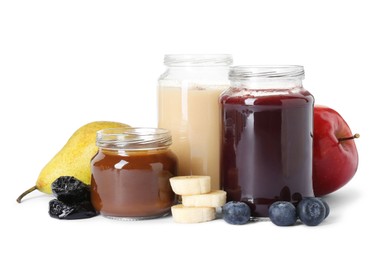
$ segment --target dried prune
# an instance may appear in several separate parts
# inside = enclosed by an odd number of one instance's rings
[[[90,218],[95,216],[98,215],[97,211],[94,209],[90,201],[85,201],[79,202],[75,204],[67,204],[57,199],[54,199],[49,202],[49,215],[54,218],[63,219],[77,219]]]
[[[90,187],[76,178],[72,176],[61,176],[54,181],[51,186],[54,196],[59,200],[68,204],[72,202],[72,204],[83,201],[90,201]]]

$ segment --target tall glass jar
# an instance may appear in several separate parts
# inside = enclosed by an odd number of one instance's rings
[[[232,63],[232,56],[224,54],[214,54],[210,55],[166,55],[164,61],[167,69],[161,76],[159,80],[158,93],[158,126],[171,130],[173,142],[172,149],[178,157],[178,175],[207,175],[211,176],[211,181],[212,189],[218,189],[220,186],[219,174],[220,170],[220,126],[219,97],[222,91],[229,87],[228,73],[229,67]]]
[[[268,206],[278,200],[283,200],[298,203],[302,197],[313,196],[312,179],[312,156],[313,114],[314,98],[303,86],[304,70],[303,66],[237,66],[231,68],[229,75],[232,86],[221,95],[220,100],[222,107],[222,164],[221,172],[222,188],[227,191],[227,200],[244,201],[250,205],[253,217],[268,217]]]
[[[116,219],[135,220],[159,217],[169,214],[171,206],[176,204],[176,197],[171,188],[169,181],[171,177],[176,176],[177,168],[177,158],[169,148],[171,141],[171,136],[169,131],[165,129],[149,128],[114,128],[97,131],[97,141],[98,151],[91,162],[92,175],[91,182],[91,200],[94,207],[103,216]]]

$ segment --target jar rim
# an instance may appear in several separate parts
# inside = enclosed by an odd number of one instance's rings
[[[197,67],[198,66],[229,66],[233,63],[233,59],[231,54],[166,54],[164,57],[164,64],[167,66],[174,67],[193,66]]]
[[[231,66],[229,73],[229,80],[240,80],[261,79],[297,79],[301,80],[305,78],[304,67],[301,65],[243,65],[239,66]]]
[[[97,131],[96,138],[96,145],[101,148],[117,150],[119,149],[132,150],[145,150],[167,148],[172,144],[172,140],[170,131],[166,129],[161,128],[143,127],[124,127],[120,128],[110,128],[104,129]]]

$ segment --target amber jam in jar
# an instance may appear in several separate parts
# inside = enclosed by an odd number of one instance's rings
[[[169,148],[171,144],[171,136],[169,130],[158,128],[115,128],[97,131],[97,145],[99,149],[91,162],[92,173],[91,184],[91,198],[93,206],[103,216],[116,219],[133,220],[153,218],[164,216],[170,214],[170,207],[176,203],[176,197],[170,186],[169,179],[177,174],[177,159],[175,155]]]
[[[277,200],[283,200],[298,203],[302,197],[308,197],[313,196],[312,179],[312,143],[314,98],[302,85],[304,70],[302,66],[238,66],[231,68],[230,75],[231,87],[223,93],[220,98],[222,106],[222,143],[221,172],[222,188],[227,191],[227,200],[245,201],[252,210],[252,217],[268,217],[268,207]]]

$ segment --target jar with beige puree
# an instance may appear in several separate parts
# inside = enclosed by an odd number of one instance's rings
[[[173,142],[172,149],[178,157],[178,175],[211,175],[212,189],[220,189],[220,183],[219,177],[220,173],[220,126],[219,97],[223,90],[229,87],[229,82],[228,77],[229,67],[232,63],[232,56],[225,54],[195,55],[166,55],[164,61],[167,68],[165,72],[160,76],[158,87],[158,126],[171,130]]]
[[[169,130],[154,128],[115,128],[97,131],[97,145],[99,149],[91,162],[92,175],[91,184],[91,200],[94,207],[103,216],[116,219],[133,220],[152,218],[163,216],[169,214],[171,206],[176,204],[176,197],[170,186],[169,179],[177,174],[177,158],[169,148],[171,144],[171,136]]]

